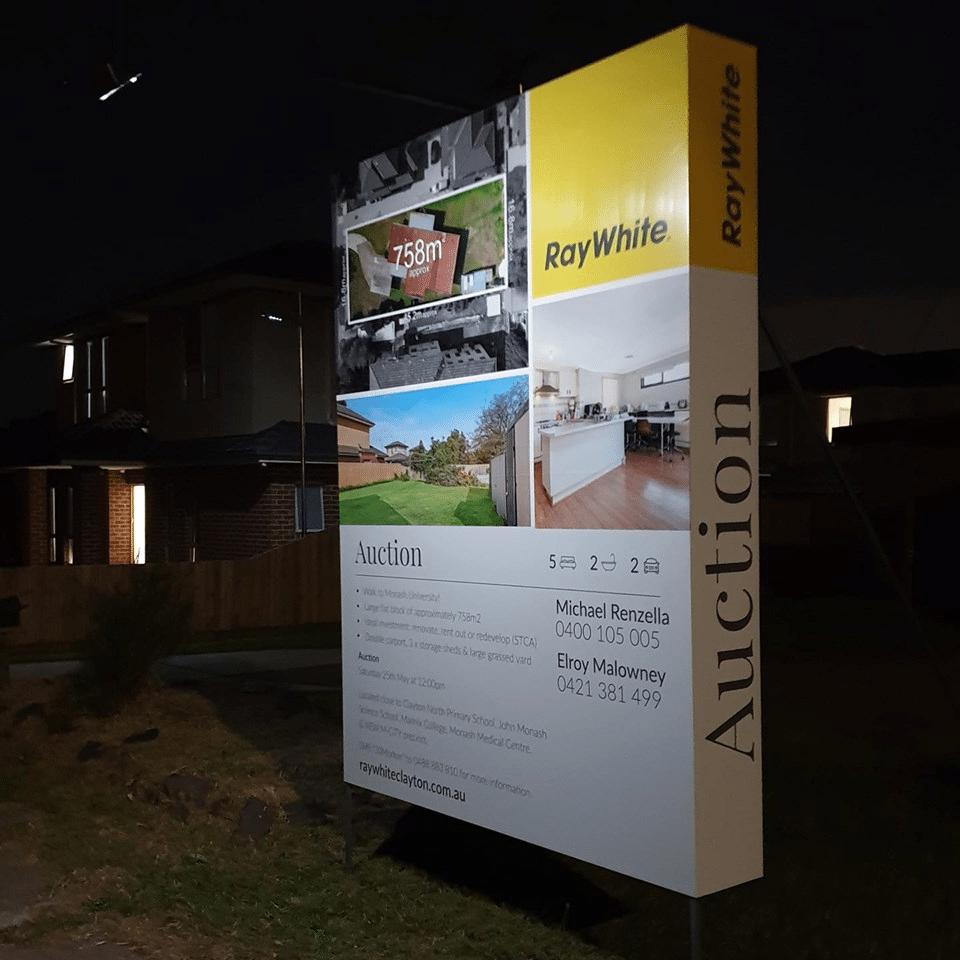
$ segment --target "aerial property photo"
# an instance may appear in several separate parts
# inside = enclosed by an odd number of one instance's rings
[[[339,185],[334,226],[340,291],[335,310],[338,335],[338,393],[344,395],[497,373],[527,367],[526,127],[523,98],[514,98],[361,162]]]
[[[349,256],[348,288],[350,324],[361,323],[373,316],[383,317],[401,312],[417,304],[502,289],[506,286],[504,179],[499,178],[442,198],[421,207],[354,228],[346,233]]]

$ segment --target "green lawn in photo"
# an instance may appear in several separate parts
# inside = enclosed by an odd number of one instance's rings
[[[413,480],[409,481],[395,480],[342,491],[340,495],[340,524],[345,525],[425,525],[502,526],[504,522],[496,512],[488,487],[444,487]]]

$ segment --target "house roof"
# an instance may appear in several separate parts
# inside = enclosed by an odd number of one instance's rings
[[[355,421],[363,425],[370,426],[375,426],[374,422],[366,418],[357,412],[349,408],[344,402],[337,401],[337,415],[342,416]]]
[[[452,137],[453,143],[454,176],[458,181],[494,166],[496,150],[495,125],[492,121],[486,120],[483,114],[474,114],[461,120]]]
[[[281,421],[255,434],[220,437],[194,438],[177,441],[158,442],[149,456],[149,465],[190,465],[194,466],[235,465],[271,462],[300,462],[300,424],[296,421]],[[335,463],[337,459],[336,428],[330,424],[307,423],[305,427],[305,459],[311,463]]]
[[[390,356],[380,357],[370,365],[371,385],[384,388],[458,378],[496,371],[496,358],[490,356],[481,344],[468,343],[456,348],[441,350],[438,340],[431,340],[410,346],[406,354],[398,357]]]
[[[85,463],[115,466],[141,464],[150,454],[156,443],[148,434],[146,417],[139,413],[119,409],[105,417],[59,430],[56,421],[56,415],[52,410],[28,419],[13,421],[10,426],[0,432],[0,465],[11,467],[47,467]]]
[[[942,448],[957,434],[958,418],[947,415],[928,417],[910,417],[898,420],[857,424],[834,428],[833,437],[836,446],[858,445],[863,446],[876,444],[888,449],[893,445],[904,447],[924,446]]]
[[[144,289],[129,291],[98,309],[57,320],[29,338],[32,343],[44,343],[72,336],[76,330],[90,331],[118,323],[143,323],[147,321],[145,309],[214,297],[238,290],[258,287],[288,293],[302,292],[306,295],[315,296],[328,292],[329,286],[323,279],[330,248],[319,241],[281,243],[270,248],[249,253],[192,273],[178,276]]]
[[[155,443],[149,432],[147,417],[141,412],[119,409],[95,420],[75,425],[62,431],[59,441],[62,457],[67,462],[84,461],[118,464],[142,462],[149,455]]]
[[[369,365],[370,375],[377,387],[386,388],[421,383],[433,382],[436,378],[443,362],[443,356],[437,341],[429,341],[425,343],[412,345],[406,355],[399,357],[387,356],[379,358]]]
[[[298,421],[281,421],[256,434],[219,437],[193,438],[176,441],[158,441],[147,432],[146,420],[141,414],[119,411],[110,416],[57,433],[52,414],[15,423],[0,433],[0,465],[10,467],[50,466],[78,464],[168,466],[197,466],[238,465],[277,462],[300,462],[300,426]],[[311,463],[335,463],[337,458],[336,429],[331,425],[307,422],[305,433],[306,460]]]
[[[437,379],[443,380],[494,372],[496,368],[496,358],[490,356],[481,344],[468,344],[459,347],[443,351],[443,363]]]
[[[868,387],[892,387],[907,388],[960,384],[960,349],[884,355],[860,348],[851,346],[834,349],[797,362],[792,365],[804,389],[823,394],[841,394]],[[789,385],[782,367],[760,373],[760,390],[762,394],[789,390]]]

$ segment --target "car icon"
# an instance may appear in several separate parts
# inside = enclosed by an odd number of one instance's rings
[[[575,557],[571,556],[561,556],[559,563],[560,569],[568,569],[575,570],[577,565],[576,562]]]
[[[659,560],[655,558],[648,558],[644,560],[643,567],[643,572],[646,574],[659,574],[660,568]]]

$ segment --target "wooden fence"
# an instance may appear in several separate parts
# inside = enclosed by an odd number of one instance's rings
[[[338,529],[334,528],[290,543],[247,560],[168,564],[163,567],[179,577],[192,608],[190,631],[195,634],[217,631],[285,627],[307,624],[330,623],[340,620],[339,557]],[[150,567],[131,565],[65,565],[0,569],[0,596],[16,595],[26,607],[21,611],[19,627],[4,631],[8,646],[54,645],[67,647],[81,639],[86,632],[90,596],[123,588]]]

